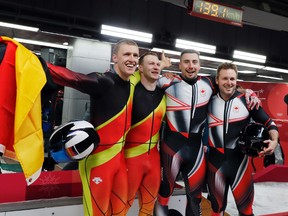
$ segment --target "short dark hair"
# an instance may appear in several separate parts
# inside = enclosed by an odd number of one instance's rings
[[[198,55],[199,56],[200,56],[200,52],[196,50],[192,49],[185,49],[181,52],[180,56],[181,58],[184,54],[189,53],[193,54],[194,53]]]
[[[157,56],[155,57],[159,58],[157,53],[149,51],[147,52],[146,52],[140,56],[139,61],[139,65],[142,65],[144,60],[144,57],[150,55]]]
[[[113,53],[111,54],[117,54],[117,52],[118,52],[121,45],[125,44],[129,45],[133,45],[137,47],[138,47],[138,45],[135,41],[128,39],[122,39],[118,41],[115,45],[113,49]]]
[[[218,78],[219,76],[219,72],[223,69],[233,69],[236,73],[237,78],[238,76],[238,70],[236,65],[232,63],[225,62],[221,64],[220,64],[217,69],[216,77]]]

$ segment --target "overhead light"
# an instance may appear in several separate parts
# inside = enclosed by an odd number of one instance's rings
[[[172,50],[168,50],[159,48],[152,48],[151,51],[154,52],[158,52],[162,53],[163,50],[165,54],[177,55],[180,56],[181,52]]]
[[[267,66],[261,69],[266,70],[273,71],[283,73],[288,73],[288,70],[286,69],[277,68],[273,67],[267,67]]]
[[[5,27],[17,29],[19,29],[23,30],[36,32],[39,31],[39,28],[27,26],[15,24],[3,22],[0,22],[0,26]]]
[[[283,80],[283,78],[281,77],[268,76],[264,75],[256,75],[257,77],[270,79],[279,80]]]
[[[204,67],[200,67],[201,69],[208,70],[217,71],[217,69],[215,68]]]
[[[262,63],[265,63],[266,61],[266,56],[262,55],[255,54],[253,53],[245,52],[237,50],[234,50],[233,54],[233,58],[234,58],[250,61]]]
[[[197,74],[200,76],[210,76],[210,74],[200,73]]]
[[[256,72],[256,71],[242,70],[243,71],[238,71],[238,73],[247,74],[255,74]]]
[[[70,47],[66,45],[57,44],[48,42],[47,42],[32,40],[20,38],[13,38],[17,41],[21,43],[36,45],[50,47],[54,48],[67,49]]]
[[[232,61],[231,60],[216,58],[215,57],[203,56],[201,54],[200,59],[202,60],[206,60],[210,61],[223,63],[226,62],[231,63]]]
[[[179,74],[181,74],[181,71],[177,71],[165,69],[164,69],[160,71],[163,72],[169,72]]]
[[[107,35],[115,37],[126,38],[134,40],[139,41],[150,43],[152,42],[152,38],[153,36],[152,34],[143,32],[126,29],[122,28],[105,25],[102,25],[101,28],[101,34]]]
[[[249,67],[253,68],[262,69],[264,66],[263,65],[259,65],[247,63],[235,61],[233,63],[236,65]]]
[[[175,63],[179,63],[180,61],[180,59],[170,58],[170,61]]]
[[[34,51],[32,52],[38,56],[41,56],[41,52],[39,51]]]
[[[176,45],[174,45],[178,48],[187,49],[194,49],[200,52],[202,52],[214,54],[216,53],[216,46],[206,44],[190,41],[180,39],[176,39]]]

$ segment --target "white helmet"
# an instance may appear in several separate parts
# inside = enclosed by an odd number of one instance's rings
[[[50,137],[49,142],[50,143],[49,150],[53,159],[58,163],[62,163],[71,161],[80,160],[86,157],[98,146],[100,139],[92,124],[86,121],[82,120],[77,120],[75,121],[71,121],[64,124],[55,129],[55,130]]]

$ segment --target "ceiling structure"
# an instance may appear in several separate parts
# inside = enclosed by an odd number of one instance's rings
[[[227,59],[233,61],[232,52],[236,49],[268,56],[266,62],[263,66],[267,66],[288,69],[288,0],[280,0],[276,1],[270,0],[230,0],[212,0],[215,2],[237,7],[243,9],[243,27],[239,27],[195,17],[188,14],[187,7],[193,0],[107,0],[103,1],[87,0],[80,1],[54,0],[45,1],[37,0],[0,0],[0,21],[39,27],[40,31],[36,32],[30,32],[2,27],[0,27],[0,35],[52,42],[61,44],[67,42],[71,44],[77,37],[114,43],[119,39],[100,35],[101,24],[104,24],[153,33],[153,40],[152,44],[139,43],[141,48],[140,53],[155,47],[172,50],[181,51],[175,47],[175,39],[179,38],[217,46],[216,55],[201,53],[201,55]],[[260,70],[249,67],[237,66],[240,71],[247,70],[270,76],[280,76],[285,80],[281,81],[271,80],[256,77],[256,74],[239,74],[239,78],[246,81],[288,82],[288,74],[275,72],[267,70]],[[201,72],[209,74],[216,72],[207,68],[217,68],[219,62],[203,60]],[[42,47],[25,44],[30,49],[36,51]],[[177,63],[173,63],[172,70],[178,70]],[[179,56],[167,55],[170,57],[179,58]]]

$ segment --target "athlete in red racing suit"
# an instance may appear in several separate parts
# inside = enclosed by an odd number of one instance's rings
[[[201,214],[200,202],[202,197],[201,192],[204,184],[206,171],[206,165],[202,141],[201,141],[204,124],[207,118],[207,113],[208,103],[212,95],[217,91],[215,82],[213,78],[197,75],[200,69],[199,51],[187,49],[181,52],[179,67],[181,71],[181,76],[182,81],[168,87],[165,91],[167,107],[166,112],[166,124],[163,130],[163,137],[160,146],[162,173],[162,179],[154,212],[155,216],[169,216],[168,203],[173,191],[177,175],[181,172],[185,184],[187,200],[186,216],[196,216]],[[251,100],[249,104],[254,107],[256,101]],[[247,91],[246,98],[250,95],[249,91]]]
[[[128,205],[131,206],[138,191],[139,209],[139,215],[152,215],[154,204],[160,185],[160,158],[158,150],[158,145],[159,133],[164,115],[165,115],[166,107],[164,93],[161,89],[157,88],[153,91],[149,91],[140,83],[136,85],[134,97],[134,101],[132,115],[132,126],[126,138],[125,150],[126,164],[128,172]]]
[[[185,183],[187,199],[188,199],[186,211],[186,216],[200,215],[200,209],[201,195],[202,187],[204,183],[206,166],[203,149],[201,141],[202,132],[207,114],[207,105],[214,91],[214,85],[210,78],[206,77],[196,76],[200,68],[199,53],[194,50],[187,50],[182,53],[180,63],[181,75],[182,81],[167,88],[165,92],[167,105],[166,116],[166,123],[164,128],[163,137],[160,146],[162,173],[162,179],[157,202],[155,206],[155,215],[160,216],[168,216],[168,202],[174,188],[176,178],[179,172],[181,172]]]
[[[157,86],[156,87],[160,72],[160,61],[156,53],[150,52],[146,52],[139,58],[139,73],[141,77],[141,81],[136,85],[133,99],[132,118],[132,126],[126,137],[125,147],[125,156],[128,175],[128,201],[126,211],[131,207],[137,193],[138,191],[139,216],[145,216],[152,215],[155,201],[156,199],[160,184],[160,156],[158,150],[158,145],[162,121],[166,112],[166,102],[163,89]],[[162,77],[165,81],[166,87],[175,82],[180,81],[176,77],[168,80],[166,77]],[[135,77],[138,73],[138,72],[135,73]],[[162,56],[162,62],[164,56]]]
[[[207,178],[211,203],[213,211],[212,215],[223,215],[227,204],[227,194],[230,185],[240,216],[253,215],[252,207],[254,195],[253,180],[251,166],[249,162],[248,156],[241,152],[240,147],[236,144],[241,130],[250,122],[250,118],[257,122],[264,124],[268,129],[273,141],[269,141],[269,145],[277,145],[278,136],[277,127],[270,117],[266,114],[262,107],[257,110],[255,109],[251,110],[248,108],[243,94],[235,90],[237,77],[237,68],[233,64],[225,63],[218,69],[217,81],[220,91],[217,95],[213,96],[209,104],[208,111],[209,137],[209,145]],[[265,150],[272,154],[270,147]]]
[[[81,91],[90,95],[91,101],[91,122],[95,127],[100,137],[100,142],[97,148],[87,157],[79,162],[79,170],[82,182],[83,190],[83,203],[85,216],[90,216],[125,215],[124,211],[127,200],[127,174],[123,149],[126,135],[131,125],[132,102],[135,84],[129,81],[130,76],[134,73],[138,62],[139,50],[137,44],[133,41],[127,40],[123,40],[117,43],[113,54],[114,70],[103,74],[93,73],[87,75],[73,72],[65,68],[55,66],[48,64],[54,82],[60,85],[71,87]]]

